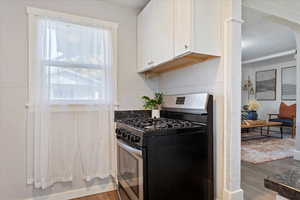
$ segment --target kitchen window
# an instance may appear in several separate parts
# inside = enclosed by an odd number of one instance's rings
[[[62,14],[50,11],[46,12],[34,8],[30,8],[36,15],[31,20],[31,26],[30,30],[34,30],[34,32],[30,32],[30,54],[29,84],[30,96],[36,96],[40,92],[42,96],[47,97],[48,104],[102,104],[106,102],[112,91],[113,85],[111,85],[112,81],[113,67],[115,63],[112,56],[115,52],[116,48],[114,43],[116,34],[116,25],[112,23],[101,21],[83,17],[75,17],[71,15],[65,14],[61,16]],[[40,85],[39,91],[35,89],[37,85]],[[28,100],[34,104],[34,99]],[[42,12],[43,16],[38,14]]]
[[[28,86],[27,125],[27,183],[32,184],[34,188],[40,188],[45,189],[59,182],[72,182],[76,169],[74,163],[80,163],[81,178],[88,182],[98,178],[106,178],[112,175],[112,165],[113,161],[110,157],[114,151],[111,145],[111,131],[113,127],[113,107],[116,103],[116,94],[117,32],[118,24],[111,22],[103,21],[93,18],[85,17],[36,8],[28,7],[27,11],[29,20],[29,53]]]
[[[107,32],[103,29],[56,21],[49,21],[47,18],[46,21],[41,21],[39,26],[46,26],[46,28],[41,27],[40,37],[45,43],[41,45],[44,50],[42,62],[43,62],[42,67],[46,68],[49,83],[48,87],[49,93],[49,100],[53,103],[86,103],[97,102],[103,100],[104,96],[106,80],[105,79],[105,72],[106,68],[104,59],[105,47],[108,41]]]

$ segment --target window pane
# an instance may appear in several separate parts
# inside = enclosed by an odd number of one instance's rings
[[[64,101],[73,103],[90,101],[99,101],[104,99],[105,79],[105,74],[110,62],[110,41],[109,37],[110,33],[108,30],[99,28],[91,27],[51,20],[46,20],[41,24],[43,32],[41,32],[42,46],[44,47],[40,50],[42,57],[42,63],[46,70],[49,80],[47,84],[49,89],[49,99],[58,103]]]
[[[88,100],[91,101],[96,100],[100,100],[104,98],[103,93],[104,95],[103,87],[104,89],[104,71],[100,69],[73,68],[68,68],[53,66],[48,67],[49,71],[50,79],[50,99],[56,101],[64,100],[65,101],[84,101]]]
[[[85,64],[104,65],[104,53],[106,38],[106,30],[103,30],[91,27],[87,27],[68,23],[60,22],[53,22],[49,27],[47,33],[47,37],[51,42],[47,43],[49,51],[45,56],[45,60],[50,60],[53,62],[63,62]]]

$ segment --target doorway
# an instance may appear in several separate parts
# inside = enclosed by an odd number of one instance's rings
[[[296,53],[297,45],[294,31],[288,26],[279,22],[278,17],[268,12],[263,12],[250,6],[243,6],[243,19],[245,22],[242,26],[242,83],[241,92],[242,96],[241,109],[241,116],[242,120],[241,129],[241,187],[244,191],[244,199],[247,200],[271,200],[276,199],[277,193],[264,187],[264,179],[275,174],[281,174],[299,164],[293,158],[296,148],[296,112],[297,108],[296,104],[297,92],[297,60]]]

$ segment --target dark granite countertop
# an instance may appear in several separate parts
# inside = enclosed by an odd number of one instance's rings
[[[266,188],[267,188],[276,192],[281,196],[292,200],[299,200],[300,198],[300,165],[295,165],[293,168],[281,174],[277,174],[266,178],[264,182]]]
[[[150,118],[151,116],[151,110],[125,110],[121,111],[115,111],[115,118],[114,120],[116,121],[124,119],[133,118]]]

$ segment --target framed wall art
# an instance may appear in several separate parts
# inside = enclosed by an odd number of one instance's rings
[[[296,66],[291,66],[293,67],[286,67],[281,69],[281,98],[282,100],[295,101],[296,99]]]
[[[257,71],[256,74],[256,99],[262,101],[272,101],[276,100],[276,85],[277,75],[277,71],[276,69],[272,69],[272,70],[261,71]]]

